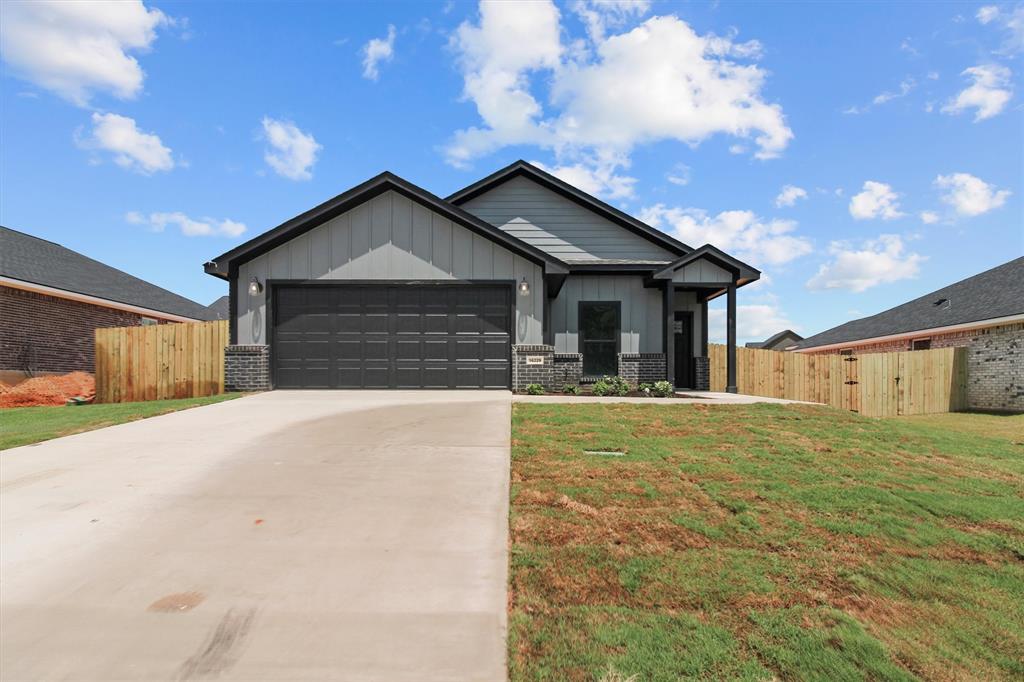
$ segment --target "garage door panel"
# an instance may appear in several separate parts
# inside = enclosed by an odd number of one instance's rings
[[[286,388],[508,388],[510,379],[510,309],[515,299],[509,286],[476,284],[410,285],[385,284],[281,285],[274,288],[275,303],[272,348],[275,386]]]

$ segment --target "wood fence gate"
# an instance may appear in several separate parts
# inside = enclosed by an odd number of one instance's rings
[[[95,330],[95,360],[96,402],[125,402],[206,396],[222,393],[224,389],[224,349],[228,342],[228,321],[105,328]]]
[[[821,403],[871,416],[894,416],[956,411],[966,406],[966,348],[956,348],[854,355],[813,355],[755,349],[737,348],[737,389],[744,394]],[[726,383],[726,349],[724,345],[709,344],[711,391],[724,391]]]

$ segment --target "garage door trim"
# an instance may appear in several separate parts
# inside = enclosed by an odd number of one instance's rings
[[[274,316],[276,305],[275,290],[280,287],[297,287],[381,286],[386,287],[403,286],[470,287],[474,286],[509,287],[508,323],[509,335],[507,390],[511,388],[513,367],[511,347],[515,340],[516,326],[517,281],[513,279],[453,279],[435,280],[413,279],[279,279],[265,279],[263,292],[265,304],[264,336],[269,346],[269,372],[270,388],[275,390],[277,383],[276,345],[274,341]],[[352,388],[338,389],[334,388],[314,389],[301,390],[374,390]],[[239,288],[246,296],[248,284],[243,282]]]

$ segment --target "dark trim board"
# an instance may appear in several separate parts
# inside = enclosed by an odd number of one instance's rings
[[[508,346],[508,373],[506,378],[507,386],[489,390],[509,390],[512,386],[512,364],[511,347],[515,343],[516,321],[517,282],[513,280],[397,280],[375,279],[364,280],[282,279],[267,279],[264,286],[265,304],[265,338],[269,347],[269,380],[271,390],[277,387],[275,347],[273,333],[277,304],[275,293],[277,289],[288,287],[336,287],[359,286],[367,287],[380,286],[392,287],[406,285],[410,286],[463,287],[480,286],[509,287],[509,302],[508,319],[510,342]],[[326,388],[322,389],[301,389],[304,390],[377,390],[352,388],[348,389]],[[413,388],[400,390],[418,390]]]

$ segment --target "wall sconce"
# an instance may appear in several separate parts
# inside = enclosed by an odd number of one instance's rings
[[[524,296],[528,296],[530,293],[530,285],[525,276],[518,285],[518,291],[520,295]]]
[[[261,293],[263,289],[262,285],[256,277],[253,277],[249,284],[248,289],[250,296],[257,296]]]

